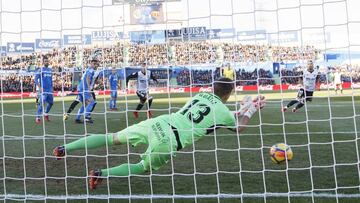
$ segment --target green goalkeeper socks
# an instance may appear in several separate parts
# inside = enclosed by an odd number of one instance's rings
[[[147,171],[144,168],[142,162],[135,164],[122,164],[122,165],[111,168],[106,169],[102,169],[101,172],[102,172],[101,176],[128,176],[129,174],[133,175],[142,174]]]
[[[83,149],[88,148],[86,149],[91,149],[103,146],[105,146],[107,141],[109,147],[110,146],[113,145],[113,138],[112,134],[106,134],[108,135],[100,134],[96,134],[86,137],[80,139],[65,145],[66,152],[75,151],[73,150]]]

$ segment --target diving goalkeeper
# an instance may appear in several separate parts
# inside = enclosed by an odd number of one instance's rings
[[[143,174],[151,170],[157,170],[170,161],[171,157],[175,155],[177,151],[192,144],[195,141],[221,127],[225,127],[231,130],[240,132],[244,130],[250,119],[257,110],[265,105],[265,99],[262,95],[252,100],[250,96],[246,96],[242,102],[240,110],[236,112],[231,112],[225,104],[231,95],[234,88],[234,83],[231,79],[225,78],[221,78],[214,82],[213,93],[200,93],[195,96],[182,107],[178,112],[168,115],[164,115],[138,123],[116,133],[111,133],[104,135],[96,134],[85,137],[65,145],[56,147],[53,151],[54,156],[60,158],[73,151],[86,148],[91,149],[106,146],[129,144],[136,146],[140,144],[148,144],[146,152],[141,155],[141,161],[135,164],[126,163],[111,168],[90,170],[89,175],[89,185],[90,189],[94,189],[101,183],[102,179],[111,176],[125,176],[139,174]]]

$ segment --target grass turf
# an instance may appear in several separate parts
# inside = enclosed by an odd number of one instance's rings
[[[67,159],[58,161],[52,157],[52,149],[56,146],[69,142],[86,134],[115,132],[147,118],[142,112],[139,119],[134,119],[131,112],[125,112],[126,104],[128,109],[134,109],[138,98],[131,96],[126,98],[120,97],[119,112],[106,111],[108,97],[99,97],[93,118],[96,122],[92,125],[80,125],[73,122],[73,116],[66,122],[62,121],[63,108],[68,107],[73,97],[57,100],[51,112],[51,121],[37,126],[34,121],[35,107],[33,100],[3,100],[1,111],[1,124],[0,133],[2,137],[0,145],[0,194],[80,195],[94,195],[121,194],[126,195],[149,194],[212,194],[225,193],[230,194],[253,193],[281,193],[305,191],[350,194],[358,194],[360,185],[359,168],[359,141],[357,133],[360,122],[359,97],[326,97],[330,92],[318,92],[314,95],[322,98],[314,98],[313,102],[307,104],[307,114],[304,108],[297,113],[287,112],[283,115],[280,111],[282,97],[286,103],[295,93],[290,91],[283,94],[277,93],[267,94],[268,104],[261,112],[261,116],[254,116],[249,127],[239,136],[224,129],[217,130],[216,134],[207,136],[195,143],[194,147],[185,149],[178,153],[172,162],[151,175],[124,177],[113,177],[106,181],[95,191],[88,191],[86,184],[86,174],[89,169],[111,167],[129,161],[133,163],[140,161],[138,155],[145,150],[145,146],[136,148],[125,146],[117,146],[87,151],[81,150],[72,154]],[[181,107],[188,98],[190,94],[172,94],[170,101],[167,95],[155,95],[153,106],[155,116],[174,111]],[[294,159],[286,165],[273,164],[268,156],[269,147],[278,142],[287,142],[294,152]],[[308,202],[312,202],[312,197],[266,197],[267,202]],[[264,197],[243,197],[243,202],[264,202]],[[326,198],[314,197],[315,202],[336,202],[336,198]],[[198,199],[198,202],[218,202],[216,198]],[[222,199],[221,202],[238,202],[242,199]],[[355,202],[359,199],[340,199],[339,202]],[[194,199],[182,199],[175,202],[194,202]],[[169,202],[170,198],[156,201]],[[94,202],[106,202],[107,200],[94,200]],[[137,200],[134,202],[149,202]]]

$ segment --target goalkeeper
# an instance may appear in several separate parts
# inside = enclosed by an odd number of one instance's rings
[[[224,103],[228,100],[234,88],[234,83],[231,79],[226,78],[222,78],[214,82],[214,94],[210,93],[200,93],[195,96],[182,107],[178,112],[168,115],[164,115],[138,123],[116,133],[112,133],[105,135],[95,134],[78,140],[65,145],[56,147],[53,152],[54,156],[60,158],[73,151],[86,148],[91,149],[106,146],[129,144],[136,146],[140,144],[148,144],[146,152],[141,155],[141,162],[134,164],[125,163],[111,168],[90,170],[89,175],[89,185],[90,189],[95,189],[97,185],[101,183],[102,179],[111,176],[125,176],[145,173],[151,170],[157,170],[165,164],[169,162],[176,152],[198,140],[218,128],[225,127],[231,130],[240,132],[244,130],[250,119],[257,110],[265,105],[265,98],[262,96],[252,100],[250,96],[246,96],[243,101],[240,110],[234,113],[230,111]]]

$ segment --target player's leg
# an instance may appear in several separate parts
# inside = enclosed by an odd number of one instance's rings
[[[343,94],[343,90],[342,83],[339,84],[340,92],[342,94]]]
[[[85,107],[86,104],[82,103],[82,105],[79,109],[76,116],[75,121],[77,123],[82,123],[81,118],[82,114],[84,113]]]
[[[54,149],[54,154],[55,156],[60,157],[65,155],[65,151],[58,156],[55,152],[55,149],[60,148],[66,149],[66,153],[73,151],[87,148],[88,149],[99,148],[97,147],[117,145],[130,143],[132,146],[136,146],[140,144],[149,144],[147,139],[150,128],[146,126],[151,126],[147,123],[151,122],[151,120],[147,120],[131,126],[123,130],[116,133],[102,134],[96,134],[81,138],[77,140],[67,144],[63,146],[60,146]]]
[[[109,102],[109,106],[110,110],[116,110],[116,103],[117,91],[115,90],[111,90],[110,100]]]
[[[294,107],[293,112],[295,112],[299,109],[303,107],[305,102],[301,101],[302,102],[299,102],[295,108]]]
[[[125,163],[115,167],[103,169],[97,169],[89,171],[89,185],[90,189],[94,189],[102,182],[102,178],[109,176],[120,176],[139,175],[143,174],[148,171],[153,170],[157,170],[167,163],[171,160],[171,155],[172,153],[169,146],[169,143],[158,143],[158,146],[152,148],[150,145],[146,153],[142,155],[142,159],[139,163],[133,164]]]
[[[81,101],[82,97],[81,98],[81,93],[79,93],[76,98],[71,104],[67,111],[64,115],[63,119],[66,120],[68,119],[70,114]]]
[[[53,151],[53,155],[59,159],[60,159],[70,152],[78,150],[87,148],[88,149],[92,149],[107,146],[118,145],[130,143],[132,146],[136,146],[139,144],[148,144],[148,134],[147,134],[149,130],[145,122],[141,122],[141,123],[131,126],[119,132],[115,133],[110,133],[105,135],[101,134],[96,134],[81,138],[77,140],[67,144],[60,146],[55,147]]]
[[[300,102],[299,103],[293,110],[293,112],[297,112],[296,111],[304,106],[305,102],[310,102],[312,101],[313,93],[314,92],[306,91],[305,92],[305,98],[301,98]]]
[[[300,104],[305,96],[305,92],[303,88],[300,88],[298,91],[297,95],[297,99],[291,100],[282,110],[283,112],[287,111],[288,108],[298,103],[299,103],[298,105]],[[294,109],[295,109],[294,107],[293,111],[294,113]]]
[[[111,89],[109,104],[109,109],[112,110],[113,108],[113,94]]]
[[[146,101],[146,97],[142,97],[141,99],[140,97],[139,103],[136,108],[136,111],[138,111],[142,109],[144,105],[144,104]]]
[[[81,138],[77,140],[62,146],[57,146],[53,151],[53,155],[59,158],[64,156],[68,153],[72,151],[83,149],[88,148],[86,149],[91,149],[101,147],[106,145],[110,146],[114,144],[113,140],[113,134],[104,135],[102,134],[95,134],[85,137]]]
[[[117,91],[112,91],[114,92],[113,95],[114,93],[113,98],[113,110],[117,110],[117,103],[116,105],[117,97]]]
[[[92,90],[91,95],[92,97],[94,102],[91,107],[90,112],[93,112],[97,103],[96,98],[96,96],[94,92]]]
[[[35,122],[38,124],[42,123],[41,122],[41,117],[43,110],[44,101],[44,97],[45,96],[41,95],[38,102],[37,111],[36,118]]]
[[[67,114],[69,115],[75,108],[75,107],[81,102],[77,99],[73,101],[68,109],[66,113]]]
[[[286,106],[282,108],[283,113],[284,112],[288,110],[287,109],[297,103],[298,103],[298,100],[291,100]]]
[[[88,173],[89,179],[89,185],[90,189],[96,189],[96,188],[102,181],[104,177],[111,176],[120,176],[137,175],[143,174],[147,171],[142,161],[140,163],[134,164],[125,163],[118,166],[106,169],[101,169],[90,170],[89,175]]]
[[[168,163],[171,158],[171,151],[168,149],[170,148],[168,143],[157,143],[158,146],[153,147],[149,146],[146,152],[142,155],[142,159],[139,163],[133,164],[125,163],[115,167],[103,169],[97,169],[89,171],[89,185],[90,189],[94,189],[102,182],[102,178],[109,176],[120,176],[139,175],[143,174],[148,171],[153,170],[157,170],[167,163]]]
[[[148,113],[147,111],[148,118],[152,118],[152,113],[150,109],[151,109],[151,106],[153,101],[153,97],[151,96],[146,97],[148,98]]]
[[[86,102],[88,101],[84,100],[84,95],[83,93],[79,93],[77,99],[77,100],[81,102],[81,106],[78,111],[76,116],[75,121],[77,123],[82,123],[81,118],[81,117],[84,112],[86,104]]]
[[[93,121],[91,117],[91,113],[94,109],[96,105],[96,101],[94,100],[94,96],[90,95],[91,94],[86,94],[85,99],[88,101],[86,106],[85,109],[85,118],[86,122],[93,123]]]
[[[115,143],[113,142],[114,138],[112,137],[116,136],[116,133],[112,133],[114,134],[106,134],[108,135],[100,134],[95,134],[85,137],[81,138],[77,140],[67,144],[63,146],[67,153],[78,150],[87,148],[88,149],[92,149],[97,148],[108,145],[109,146],[111,146]]]
[[[101,182],[101,177],[112,176],[118,176],[139,175],[151,170],[157,170],[170,161],[172,156],[175,152],[177,148],[177,144],[175,136],[170,127],[168,123],[162,120],[154,120],[150,119],[150,120],[145,121],[143,125],[137,125],[134,129],[124,133],[123,137],[130,134],[131,136],[127,137],[127,139],[131,144],[137,145],[139,140],[145,139],[149,139],[149,146],[146,152],[143,154],[141,156],[142,161],[136,164],[130,164],[126,163],[118,166],[106,169],[98,170],[94,170],[90,171],[89,176],[92,175],[89,180],[90,188],[93,189]],[[119,136],[120,143],[125,138],[121,138],[121,132]],[[155,132],[149,129],[157,129],[157,132]],[[139,130],[139,128],[143,135],[136,133],[140,131]],[[134,130],[138,131],[133,133],[130,131],[136,131]],[[162,135],[157,137],[156,134]],[[97,173],[93,172],[97,171]]]
[[[135,118],[138,118],[138,111],[142,109],[144,105],[144,104],[146,101],[146,94],[144,92],[140,92],[138,91],[136,92],[138,97],[139,97],[139,103],[136,108],[136,112],[135,110],[134,113],[133,112]]]
[[[40,97],[40,92],[38,91],[36,91],[36,98],[35,103],[36,105],[34,106],[38,107],[40,99],[41,95]]]
[[[337,89],[338,91],[339,84],[335,84],[335,94],[337,94]]]
[[[51,121],[49,120],[49,116],[48,114],[50,111],[53,105],[54,99],[53,94],[49,93],[50,94],[46,94],[46,98],[47,106],[45,110],[44,117],[44,119],[47,121]]]

